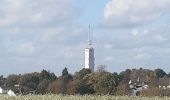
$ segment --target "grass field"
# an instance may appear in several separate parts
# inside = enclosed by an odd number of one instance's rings
[[[70,96],[54,95],[45,95],[29,96],[18,96],[14,97],[6,96],[1,95],[0,98],[0,100],[170,100],[170,97],[135,97],[119,96]]]

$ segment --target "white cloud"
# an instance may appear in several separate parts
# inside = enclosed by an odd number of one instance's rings
[[[69,19],[73,19],[77,16],[75,12],[75,9],[70,0],[48,0],[9,0],[1,0],[0,3],[0,11],[2,15],[0,17],[0,27],[6,27],[14,25],[24,26],[30,26],[28,27],[35,26],[46,26],[58,24],[59,21],[61,25],[62,24],[68,21],[72,21]]]
[[[111,56],[107,56],[109,57],[104,58],[104,62],[107,63],[113,61],[113,57]]]
[[[131,27],[135,26],[142,25],[151,21],[154,21],[162,16],[166,14],[169,14],[168,10],[170,9],[170,1],[168,0],[110,0],[107,4],[104,10],[104,14],[103,25],[105,27]]]
[[[18,72],[39,71],[44,68],[47,69],[51,70],[57,73],[61,73],[60,72],[63,68],[64,67],[73,67],[75,68],[71,70],[76,72],[78,68],[79,69],[83,67],[83,47],[85,39],[84,40],[83,34],[85,33],[83,29],[80,29],[77,27],[69,29],[70,28],[64,27],[66,28],[57,28],[43,29],[39,30],[29,29],[29,31],[25,30],[22,30],[22,29],[15,34],[11,33],[12,34],[8,33],[6,35],[2,34],[0,34],[0,38],[4,38],[0,40],[0,47],[1,51],[0,56],[1,57],[3,62],[0,65],[2,68],[6,75],[8,71],[4,71],[4,70],[12,68],[19,69],[17,72]],[[14,70],[8,72],[10,73],[16,73],[15,70]],[[80,32],[78,36],[78,31]],[[68,30],[64,29],[67,28]],[[6,32],[8,31],[3,31]]]
[[[131,48],[148,47],[157,47],[166,46],[168,45],[170,40],[169,41],[170,36],[169,33],[170,29],[169,28],[165,28],[157,27],[157,28],[141,30],[142,29],[131,29],[133,30],[126,33],[122,33],[116,37],[112,40],[111,40],[114,44],[114,48],[122,48],[126,49]]]
[[[86,37],[87,30],[82,25],[76,24],[80,22],[84,24],[85,18],[79,19],[78,13],[76,7],[72,4],[72,0],[0,0],[0,51],[0,66],[2,74],[7,73],[40,71],[42,68],[49,69],[57,73],[61,73],[62,67],[69,67],[72,72],[77,71],[83,67],[83,62],[84,52],[83,48],[85,47]],[[99,64],[104,64],[109,65],[109,67],[112,71],[116,71],[122,68],[123,71],[127,67],[131,68],[132,66],[149,65],[147,66],[158,65],[169,66],[168,59],[169,59],[170,37],[169,33],[170,31],[169,23],[163,27],[161,27],[160,23],[155,24],[156,27],[145,27],[141,28],[137,27],[133,27],[132,29],[119,30],[100,30],[96,29],[94,33],[95,62],[97,66]],[[161,0],[156,0],[151,4],[151,0],[112,0],[107,5],[105,9],[104,24],[108,27],[125,27],[143,24],[157,19],[163,15],[162,13],[167,14],[167,12],[169,1],[165,0],[162,0],[160,4],[158,2]],[[161,61],[157,60],[159,59],[164,59]],[[95,0],[94,3],[99,1]]]
[[[132,35],[137,36],[139,33],[137,29],[134,29],[131,31]]]
[[[146,60],[150,58],[151,56],[149,54],[145,53],[140,53],[136,55],[135,58],[135,59],[140,60]]]
[[[103,48],[110,49],[114,46],[111,44],[107,44],[103,46],[105,47]]]
[[[152,56],[149,50],[147,49],[149,48],[137,48],[139,49],[134,49],[135,53],[134,51],[134,60],[141,62],[145,62],[151,59],[152,57]]]
[[[169,72],[169,67],[170,63],[168,63],[169,56],[168,56],[170,52],[168,51],[170,47],[170,29],[169,25],[164,25],[159,23],[152,27],[145,27],[145,26],[141,28],[137,27],[128,29],[120,29],[120,31],[115,30],[105,29],[101,32],[103,36],[99,37],[97,42],[95,46],[97,47],[95,48],[96,54],[96,58],[95,60],[97,64],[105,64],[109,66],[109,70],[115,71],[119,70],[125,70],[125,68],[138,68],[140,67],[152,69],[159,67],[161,67],[164,69],[168,69]],[[113,58],[111,60],[110,56],[111,57]]]
[[[0,0],[0,41],[0,48],[1,50],[0,55],[1,61],[3,61],[0,65],[2,68],[1,72],[6,72],[2,74],[21,72],[38,71],[43,68],[52,70],[58,73],[62,70],[65,65],[71,65],[67,67],[73,66],[72,62],[77,62],[73,65],[76,65],[74,71],[78,68],[82,67],[82,63],[83,55],[81,59],[80,56],[83,51],[82,48],[82,44],[84,44],[84,36],[86,31],[75,22],[75,18],[78,18],[79,13],[74,5],[73,6],[72,0],[14,0]],[[16,70],[7,71],[12,68]]]
[[[16,47],[14,48],[16,48],[16,52],[14,53],[18,52],[19,54],[26,55],[33,55],[36,49],[35,50],[35,45],[34,47],[32,43],[22,43]]]

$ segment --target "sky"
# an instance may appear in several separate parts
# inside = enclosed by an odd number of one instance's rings
[[[39,72],[43,69],[45,69],[55,73],[55,74],[60,75],[63,69],[67,67],[70,73],[74,74],[74,72],[78,71],[84,67],[84,48],[86,47],[87,43],[88,24],[91,23],[91,32],[93,44],[95,51],[95,69],[100,65],[107,65],[106,70],[113,72],[120,72],[128,68],[141,68],[152,69],[161,68],[170,73],[170,5],[170,0],[0,0],[0,73],[1,75],[18,74],[33,72]]]

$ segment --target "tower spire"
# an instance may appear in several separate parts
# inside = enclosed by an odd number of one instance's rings
[[[91,34],[91,25],[90,23],[88,27],[89,28],[88,32],[89,30],[88,35],[88,46],[91,46],[92,45]]]

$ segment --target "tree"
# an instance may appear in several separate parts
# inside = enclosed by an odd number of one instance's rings
[[[44,80],[40,82],[36,90],[36,93],[39,94],[46,94],[47,92],[48,86],[50,81],[46,80]]]
[[[170,79],[170,73],[169,71],[168,76]]]
[[[96,73],[95,78],[95,80],[94,89],[97,94],[114,94],[116,85],[115,77],[113,76],[114,75],[108,72],[99,72],[101,73]]]
[[[37,87],[39,83],[39,73],[32,73],[28,74],[25,74],[20,76],[19,82],[20,88],[22,88],[25,93],[29,93],[27,92],[36,90]]]
[[[129,87],[127,83],[121,82],[120,82],[117,87],[116,94],[117,95],[121,95],[122,96],[130,94],[128,93],[129,91]]]
[[[62,72],[62,76],[68,75],[68,71],[66,67],[65,67]]]
[[[53,81],[53,82],[49,84],[48,91],[49,93],[62,94],[68,94],[67,91],[68,91],[68,87],[69,83],[73,80],[71,75],[66,75],[68,76],[63,76],[59,77],[56,81]]]
[[[76,93],[76,88],[74,82],[75,81],[69,81],[68,85],[67,86],[67,94],[70,95],[75,95]]]
[[[87,69],[83,68],[83,69],[76,73],[73,80],[72,84],[73,84],[74,89],[71,90],[74,90],[75,94],[82,94],[80,95],[87,94],[93,94],[94,92],[93,86],[89,81],[89,75],[91,74],[91,70],[89,69]]]
[[[5,79],[2,74],[0,77],[0,86],[4,85],[5,83]]]
[[[126,69],[126,71],[124,71],[120,73],[119,72],[119,77],[120,81],[122,81],[126,83],[128,83],[130,79],[130,77],[132,73],[133,72],[129,69]]]
[[[57,76],[55,74],[45,70],[42,70],[40,74],[40,81],[47,80],[48,80],[52,81],[57,79]]]
[[[167,75],[165,71],[161,69],[155,69],[155,71],[157,78],[161,78]]]
[[[51,93],[63,94],[67,94],[68,84],[71,83],[69,82],[73,80],[73,79],[72,75],[69,74],[67,70],[67,68],[64,68],[62,72],[62,76],[61,76],[56,80],[53,82],[49,84],[48,91]]]
[[[120,81],[118,73],[115,72],[111,75],[113,75],[115,82],[116,87],[118,85]]]
[[[50,73],[47,71],[43,69],[40,74],[40,81],[46,80],[50,80]]]
[[[97,72],[106,72],[106,66],[104,65],[99,65],[97,68]]]
[[[84,79],[82,78],[86,76],[86,75],[91,73],[91,70],[90,69],[86,69],[84,68],[82,69],[78,72],[76,72],[75,77],[77,79]]]
[[[84,83],[80,82],[82,83],[78,82],[75,84],[76,89],[75,87],[75,93],[78,94],[84,95],[85,94],[93,94],[94,93],[94,89],[92,85],[90,84]]]
[[[9,75],[7,78],[6,83],[7,87],[12,88],[13,88],[16,83],[17,85],[20,77],[19,75],[12,74],[14,75]]]
[[[64,92],[62,81],[60,81],[60,77],[59,79],[50,83],[48,87],[48,93],[59,94],[63,94]]]
[[[52,81],[57,79],[57,77],[54,73],[50,73],[50,80]]]
[[[159,85],[157,78],[157,77],[153,71],[151,71],[148,75],[148,79],[149,87],[152,88],[158,87]]]

